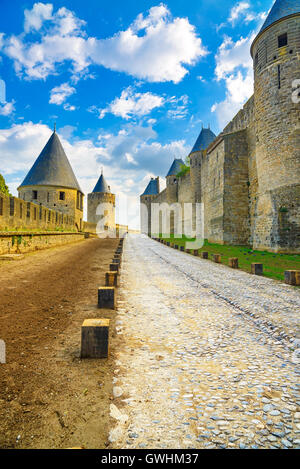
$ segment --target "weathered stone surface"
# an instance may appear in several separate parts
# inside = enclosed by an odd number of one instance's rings
[[[213,254],[213,261],[216,263],[221,263],[221,255],[219,254]]]
[[[105,285],[108,286],[117,286],[118,284],[118,273],[116,272],[110,271],[105,273]]]
[[[113,287],[100,287],[98,290],[98,307],[101,308],[110,309],[114,309],[115,307],[115,288]]]
[[[252,263],[251,266],[251,273],[255,275],[263,275],[263,264],[259,263]]]
[[[300,284],[300,271],[293,270],[289,270],[284,272],[284,277],[285,283],[286,283],[290,285],[299,286]]]
[[[238,258],[230,258],[229,257],[228,262],[229,267],[237,269],[238,267]]]
[[[109,340],[109,329],[110,319],[86,319],[83,323],[81,329],[81,358],[108,358]]]

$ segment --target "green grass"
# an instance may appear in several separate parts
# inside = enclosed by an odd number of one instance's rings
[[[228,259],[232,257],[237,257],[239,262],[239,269],[247,272],[251,272],[251,263],[262,263],[263,265],[264,276],[281,281],[284,281],[284,270],[300,270],[300,254],[290,254],[272,253],[265,251],[254,251],[248,246],[236,246],[224,245],[209,243],[206,239],[204,245],[198,252],[207,251],[209,254],[209,259],[212,260],[212,254],[221,254],[221,263],[228,266]],[[182,238],[167,237],[163,237],[160,235],[159,237],[165,240],[176,244],[179,246],[185,246],[187,241],[194,241],[183,236]]]

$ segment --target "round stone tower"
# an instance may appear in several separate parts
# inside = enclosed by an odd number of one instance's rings
[[[299,94],[295,88],[299,88],[300,68],[300,21],[299,0],[276,0],[261,30],[254,40],[251,49],[254,66],[254,90],[256,141],[256,157],[258,188],[255,210],[255,222],[253,238],[254,248],[278,251],[300,251],[300,113]]]
[[[156,198],[160,191],[159,177],[155,178],[152,177],[149,182],[144,192],[140,196],[140,221],[141,233],[151,236],[151,203],[155,201],[155,197]]]
[[[105,217],[103,221],[104,223],[104,231],[115,230],[115,194],[112,194],[108,185],[104,177],[102,172],[96,185],[92,193],[88,194],[88,202],[87,219],[88,223],[96,224],[101,220],[101,215]]]

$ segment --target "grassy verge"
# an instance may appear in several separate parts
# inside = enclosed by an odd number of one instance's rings
[[[248,246],[232,246],[209,243],[206,239],[204,245],[198,252],[207,251],[209,254],[209,259],[212,259],[212,254],[221,254],[221,263],[228,266],[228,259],[232,257],[237,257],[239,262],[239,268],[244,271],[251,272],[251,263],[262,263],[263,265],[264,276],[274,279],[282,281],[284,280],[284,270],[300,270],[300,255],[272,253],[265,251],[254,251]],[[171,238],[159,236],[164,240],[174,243],[180,246],[185,246],[186,242],[192,240],[185,237],[179,238],[174,238],[171,234]]]

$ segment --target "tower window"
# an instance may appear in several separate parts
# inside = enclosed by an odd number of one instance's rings
[[[281,87],[281,74],[280,65],[277,66],[278,82],[278,89],[282,88]]]
[[[49,203],[50,199],[50,195],[48,191],[47,193],[47,203]]]
[[[4,198],[0,197],[0,214],[2,217],[3,213],[3,199]]]
[[[287,33],[285,33],[279,36],[278,37],[278,48],[286,46],[288,42],[287,37]]]
[[[257,67],[258,63],[258,53],[255,54],[254,66]]]
[[[61,200],[65,200],[65,192],[60,191],[62,192],[59,193],[59,199]]]
[[[38,192],[35,190],[33,190],[32,193],[32,198],[33,200],[37,200],[38,196]]]

